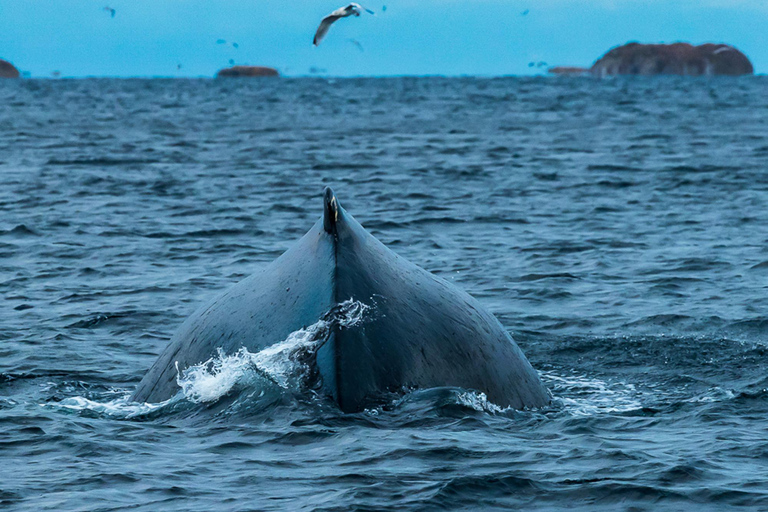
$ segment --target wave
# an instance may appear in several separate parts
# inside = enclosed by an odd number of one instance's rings
[[[20,224],[11,229],[5,230],[0,230],[0,236],[5,235],[11,235],[20,237],[27,236],[38,236],[38,233],[23,224]]]
[[[597,414],[624,413],[641,409],[643,405],[640,399],[640,394],[633,384],[622,382],[607,382],[594,377],[575,374],[566,376],[544,371],[541,375],[543,381],[555,396],[555,402],[561,404],[565,411],[575,416],[593,416]]]
[[[52,158],[47,161],[47,165],[64,166],[72,165],[87,166],[95,166],[99,167],[110,166],[117,166],[131,164],[140,165],[160,163],[161,161],[157,159],[123,158],[96,157],[92,158],[59,159]]]
[[[156,411],[167,409],[170,405],[179,401],[179,397],[177,396],[163,402],[153,404],[149,403],[141,403],[131,402],[129,398],[130,394],[126,394],[118,399],[103,401],[94,400],[81,396],[71,397],[54,404],[47,404],[64,409],[79,412],[91,412],[101,415],[130,419],[146,416]]]

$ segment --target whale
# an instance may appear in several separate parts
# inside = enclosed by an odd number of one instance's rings
[[[232,354],[244,348],[253,353],[271,346],[300,329],[312,325],[344,301],[355,300],[370,308],[365,320],[353,326],[334,324],[312,358],[315,391],[333,401],[343,413],[359,412],[378,403],[382,396],[409,390],[451,387],[482,393],[497,406],[517,409],[538,408],[548,405],[552,397],[525,355],[499,321],[470,294],[399,256],[374,237],[343,208],[333,191],[326,187],[323,197],[323,215],[304,236],[273,262],[210,301],[185,320],[138,385],[131,399],[137,402],[160,402],[170,399],[181,390],[178,377],[183,370],[222,354]]]

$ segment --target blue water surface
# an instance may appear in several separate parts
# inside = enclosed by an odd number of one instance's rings
[[[768,510],[768,81],[764,78],[438,78],[193,80],[29,80],[0,82],[0,508],[11,510],[167,511],[540,510]],[[277,257],[320,218],[323,186],[332,185],[345,208],[394,251],[475,295],[508,328],[556,398],[547,410],[507,412],[462,389],[419,390],[393,396],[386,406],[347,416],[313,394],[245,379],[215,399],[199,403],[183,397],[157,408],[126,400],[179,325],[196,307]]]

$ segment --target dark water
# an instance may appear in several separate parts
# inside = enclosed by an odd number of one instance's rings
[[[768,508],[768,80],[758,79],[421,79],[197,81],[128,80],[4,81],[0,86],[0,505],[10,510],[466,510],[519,508],[541,510],[725,510],[739,507]],[[513,334],[556,398],[551,409],[525,412],[503,411],[459,389],[421,391],[394,398],[390,406],[347,416],[300,390],[260,389],[242,383],[221,399],[198,404],[185,398],[155,409],[125,399],[183,319],[203,302],[276,257],[302,235],[320,215],[322,187],[331,184],[349,212],[396,252],[461,286],[481,300]]]

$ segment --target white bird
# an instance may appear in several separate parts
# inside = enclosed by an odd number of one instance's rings
[[[375,13],[371,10],[363,7],[357,3],[350,3],[349,5],[335,10],[331,13],[322,19],[314,37],[313,45],[317,46],[327,33],[331,25],[340,18],[348,17],[353,15],[357,17],[359,16],[363,10],[371,14]]]

